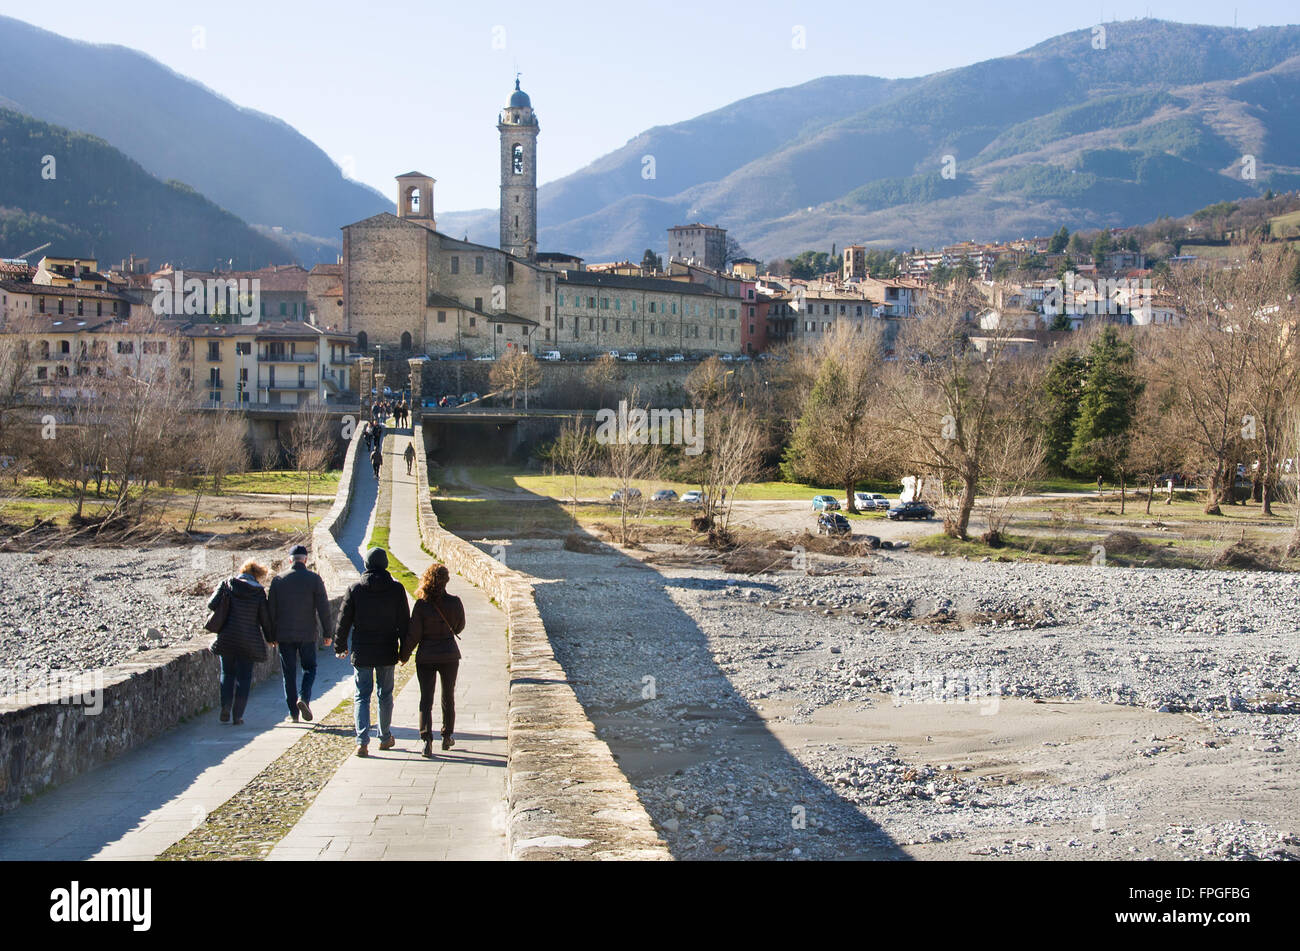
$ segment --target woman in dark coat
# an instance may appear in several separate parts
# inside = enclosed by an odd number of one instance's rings
[[[465,628],[464,606],[459,598],[446,592],[449,570],[439,562],[428,566],[423,573],[412,610],[407,637],[403,638],[401,660],[403,664],[416,652],[416,671],[420,687],[419,714],[420,737],[424,740],[423,757],[433,757],[432,709],[438,677],[442,682],[442,750],[454,747],[453,735],[455,718],[454,691],[460,656],[455,637]]]
[[[251,687],[254,664],[266,659],[266,645],[275,646],[274,633],[269,612],[266,591],[262,583],[269,573],[265,566],[250,560],[241,566],[239,575],[222,582],[209,602],[209,610],[215,610],[223,597],[230,597],[228,614],[211,650],[219,656],[221,663],[220,693],[221,703],[220,722],[229,722],[233,718],[234,725],[241,725]]]

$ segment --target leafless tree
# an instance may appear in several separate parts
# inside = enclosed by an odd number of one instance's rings
[[[704,412],[705,425],[701,437],[702,477],[700,485],[704,494],[705,518],[716,537],[726,538],[737,487],[741,484],[754,481],[760,470],[764,433],[753,413],[734,403],[725,403]]]
[[[222,478],[246,471],[249,463],[249,451],[245,439],[245,421],[232,411],[222,409],[214,411],[195,411],[191,417],[195,440],[190,468],[193,478],[193,496],[185,531],[192,533],[205,487],[210,481],[214,494],[220,495]]]
[[[651,443],[648,430],[644,434],[620,433],[606,445],[608,468],[618,491],[620,526],[619,544],[627,545],[631,539],[632,524],[643,516],[648,502],[648,493],[642,492],[638,483],[646,483],[659,477],[663,458],[661,446]],[[648,408],[640,406],[639,391],[634,387],[629,395],[628,404],[630,410],[641,409],[648,412]]]
[[[541,381],[541,369],[535,357],[529,352],[519,349],[512,349],[494,362],[489,375],[489,383],[498,394],[509,393],[512,407],[517,406],[519,397],[530,389],[535,389]]]
[[[565,421],[557,438],[550,449],[550,461],[556,472],[572,479],[571,499],[576,510],[580,477],[591,472],[600,454],[600,448],[593,436],[591,426],[579,415]]]
[[[288,451],[293,461],[296,471],[305,476],[306,484],[305,505],[307,530],[311,529],[310,509],[311,481],[313,473],[322,472],[328,465],[335,452],[334,430],[325,404],[315,401],[299,407],[290,426],[288,437]]]
[[[793,432],[792,447],[798,471],[811,481],[831,482],[844,487],[847,511],[857,513],[854,491],[859,481],[888,469],[890,444],[880,438],[887,397],[884,387],[884,354],[881,328],[872,321],[862,333],[840,326],[819,346],[814,381],[803,404],[801,416]]]

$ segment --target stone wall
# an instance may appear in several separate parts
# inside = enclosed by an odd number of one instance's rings
[[[425,455],[417,456],[417,497],[423,546],[451,569],[487,592],[501,607],[507,617],[510,690],[508,701],[507,834],[512,857],[519,859],[670,859],[666,844],[655,831],[647,813],[607,746],[598,736],[554,654],[528,582],[469,543],[440,527],[431,507]],[[415,441],[422,445],[423,434],[417,427]]]
[[[90,696],[77,697],[71,689],[61,696],[41,698],[46,702],[32,703],[15,698],[0,700],[0,813],[13,808],[26,796],[39,793],[105,763],[218,703],[219,659],[206,649],[185,644],[150,652],[138,661],[103,669],[88,677],[83,688]],[[352,496],[352,476],[357,464],[359,433],[352,438],[334,507],[316,527],[313,546],[317,565],[335,602],[358,574],[335,540],[332,532],[346,520]],[[268,648],[266,660],[255,666],[254,679],[257,683],[280,672],[277,652]]]

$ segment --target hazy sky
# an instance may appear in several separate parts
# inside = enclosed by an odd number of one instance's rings
[[[538,166],[541,183],[570,173],[650,127],[680,121],[752,94],[833,74],[916,76],[1019,51],[1054,35],[1106,21],[1151,16],[1191,23],[1252,27],[1296,21],[1296,0],[1062,3],[1027,0],[991,3],[855,2],[816,3],[607,0],[603,2],[456,2],[241,0],[193,3],[157,0],[65,0],[45,7],[0,0],[0,12],[75,39],[130,46],[236,102],[282,118],[317,144],[354,177],[391,194],[393,176],[415,168],[437,178],[436,205],[446,211],[497,205],[497,112],[508,98],[518,69],[541,122]],[[797,27],[803,27],[804,49],[791,43]]]

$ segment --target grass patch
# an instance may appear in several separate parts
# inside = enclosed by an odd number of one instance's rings
[[[222,479],[222,493],[296,494],[301,495],[306,493],[308,480],[304,474],[291,470],[267,470],[227,476]],[[342,471],[333,470],[326,472],[313,474],[310,481],[312,495],[335,495]]]
[[[399,581],[413,597],[420,580],[402,562],[393,555],[390,546],[390,528],[386,526],[375,525],[366,548],[383,548],[388,554],[388,570],[394,579]]]

